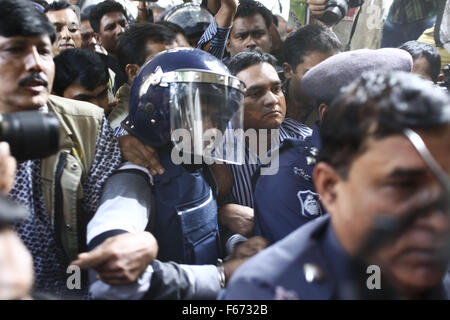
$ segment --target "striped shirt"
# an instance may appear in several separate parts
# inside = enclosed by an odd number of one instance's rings
[[[225,47],[229,34],[231,30],[231,27],[227,28],[223,28],[218,26],[214,18],[211,23],[202,35],[197,45],[197,49],[202,49],[210,41],[210,45],[207,53],[213,54],[218,59],[222,60],[225,52]]]
[[[245,159],[245,163],[241,165],[227,164],[231,171],[234,179],[234,183],[231,192],[231,202],[237,204],[253,208],[254,204],[253,202],[252,177],[258,168],[260,164],[252,164],[248,162],[251,157],[250,152],[246,147]],[[279,129],[280,137],[280,142],[289,137],[303,140],[308,136],[312,134],[312,130],[308,127],[300,123],[293,119],[286,117]]]
[[[389,11],[388,18],[391,22],[399,24],[410,23],[414,22],[431,17],[436,14],[436,9],[437,5],[436,0],[394,0],[391,6]]]

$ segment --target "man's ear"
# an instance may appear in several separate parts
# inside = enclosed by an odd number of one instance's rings
[[[226,44],[225,48],[227,52],[231,55],[230,52],[230,47],[229,49],[230,45],[230,39],[228,38],[226,42]]]
[[[128,77],[128,82],[131,86],[131,84],[136,76],[140,68],[137,64],[127,64],[125,67],[125,71]]]
[[[318,162],[313,171],[313,179],[316,191],[320,195],[320,199],[322,203],[325,207],[327,211],[331,214],[335,212],[335,208],[337,203],[337,185],[342,179],[335,169],[325,162]]]
[[[320,117],[320,120],[323,120],[324,115],[328,108],[328,105],[324,103],[321,103],[318,108]]]
[[[288,79],[292,77],[294,72],[292,68],[289,63],[285,62],[282,65],[283,72],[286,79]]]

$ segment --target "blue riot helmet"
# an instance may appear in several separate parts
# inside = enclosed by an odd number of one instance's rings
[[[172,144],[184,153],[203,157],[207,154],[210,158],[233,162],[237,161],[225,159],[222,149],[226,134],[243,128],[243,105],[244,85],[239,79],[233,76],[225,65],[215,57],[201,50],[189,48],[177,48],[164,51],[156,55],[142,66],[131,87],[129,116],[122,124],[130,133],[149,145],[158,148]]]
[[[214,19],[213,15],[206,9],[195,3],[184,3],[171,8],[160,16],[159,20],[171,22],[176,24],[183,28],[189,41],[191,46],[195,47],[197,43],[201,36],[210,24]]]

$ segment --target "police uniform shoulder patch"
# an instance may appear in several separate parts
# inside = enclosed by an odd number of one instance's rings
[[[309,190],[305,190],[307,191],[299,191],[297,194],[301,207],[301,214],[306,217],[309,218],[316,218],[322,215],[322,207],[321,207],[318,194]]]

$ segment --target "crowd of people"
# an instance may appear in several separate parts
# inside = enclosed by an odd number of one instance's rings
[[[348,50],[327,22],[332,12],[345,16],[343,7],[334,7],[326,0],[308,0],[311,21],[282,38],[276,26],[282,21],[257,0],[204,0],[201,4],[188,1],[159,11],[158,2],[90,1],[0,0],[0,141],[0,164],[0,299],[266,299],[448,299],[450,295],[450,125],[449,67],[445,62],[450,42],[450,0],[393,1],[384,27],[381,48]],[[14,141],[6,139],[9,125],[3,116],[24,111],[54,116],[58,125],[57,153],[24,160],[15,153]],[[365,1],[345,0],[333,5],[359,8]],[[14,214],[14,203],[26,208],[27,216]],[[22,133],[30,129],[24,121]]]

